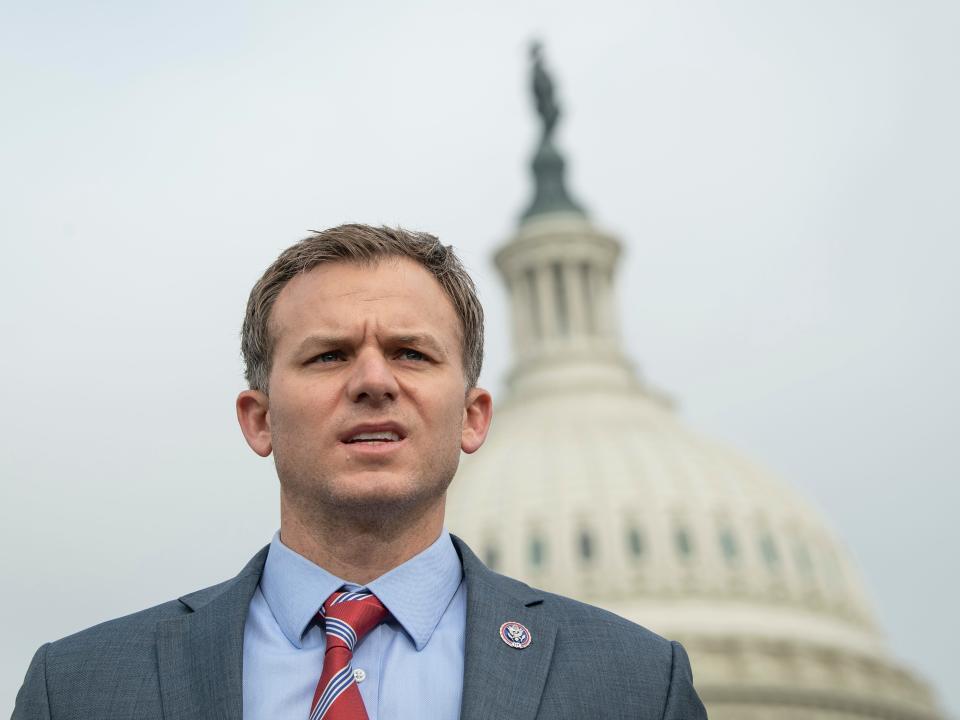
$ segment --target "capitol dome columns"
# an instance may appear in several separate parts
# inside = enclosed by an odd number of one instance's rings
[[[582,214],[552,212],[524,220],[515,236],[496,253],[496,263],[504,278],[510,296],[518,360],[527,360],[558,353],[596,348],[598,343],[609,351],[618,346],[612,279],[620,248],[616,240],[597,231]]]
[[[612,280],[620,251],[620,242],[592,226],[583,208],[571,198],[564,183],[564,159],[552,140],[560,112],[553,93],[553,84],[544,67],[539,43],[530,48],[533,62],[532,85],[542,131],[531,165],[534,178],[534,198],[522,216],[516,234],[496,253],[495,260],[509,291],[516,358],[510,377],[511,389],[518,392],[561,382],[568,384],[588,379],[619,387],[636,385],[632,367],[620,351]]]

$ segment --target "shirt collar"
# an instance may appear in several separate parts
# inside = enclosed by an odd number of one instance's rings
[[[448,533],[444,528],[438,539],[429,547],[409,560],[364,586],[376,595],[413,641],[418,652],[425,647],[462,581],[463,573],[461,563]],[[353,589],[357,588],[296,553],[282,543],[279,531],[273,537],[260,582],[260,589],[283,633],[294,646],[301,649],[303,637],[324,601],[334,592],[346,585]]]

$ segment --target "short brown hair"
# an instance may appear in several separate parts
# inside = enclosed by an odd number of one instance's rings
[[[445,247],[437,237],[423,232],[414,232],[399,228],[377,227],[361,224],[347,224],[321,231],[317,231],[282,252],[277,259],[264,273],[251,290],[243,323],[241,347],[245,365],[245,376],[251,389],[268,392],[275,339],[270,331],[269,323],[273,305],[285,285],[294,277],[324,263],[345,262],[372,264],[389,257],[407,257],[416,261],[435,277],[451,301],[461,324],[463,367],[468,389],[476,385],[481,370],[483,355],[483,312],[474,283],[450,245]]]

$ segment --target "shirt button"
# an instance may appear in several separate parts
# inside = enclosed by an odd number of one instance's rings
[[[356,682],[359,683],[363,682],[366,678],[366,672],[362,669],[358,668],[353,671],[353,675]]]

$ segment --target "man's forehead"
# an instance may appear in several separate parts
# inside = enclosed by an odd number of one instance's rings
[[[321,264],[300,273],[290,279],[281,290],[277,299],[277,304],[290,297],[343,298],[355,297],[359,299],[373,301],[389,297],[440,294],[450,301],[444,289],[435,276],[419,263],[409,258],[393,256],[371,261],[340,260]]]
[[[376,312],[377,330],[395,336],[407,336],[411,339],[428,336],[443,344],[444,330],[452,330],[458,343],[462,341],[461,321],[446,291],[428,270],[409,258],[388,257],[372,263],[343,261],[322,264],[292,278],[280,291],[270,314],[269,327],[275,341],[294,330],[296,343],[311,335],[355,333],[359,321],[372,319],[362,317],[364,308]]]

